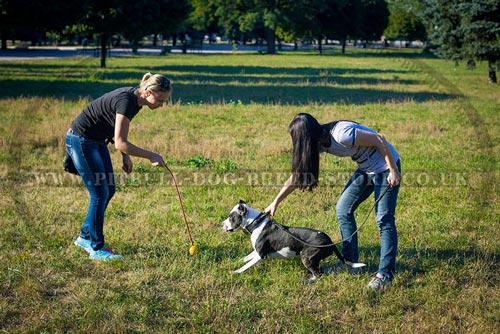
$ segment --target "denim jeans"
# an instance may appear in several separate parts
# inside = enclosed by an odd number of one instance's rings
[[[103,228],[105,211],[111,199],[115,192],[115,185],[112,164],[109,152],[106,144],[104,140],[94,140],[86,139],[69,130],[66,136],[66,148],[73,161],[76,168],[81,176],[90,196],[90,200],[87,214],[80,231],[80,237],[86,239],[90,239],[92,248],[96,251],[104,247],[104,241]]]
[[[336,206],[336,211],[340,226],[343,243],[342,251],[345,258],[351,262],[359,262],[358,237],[358,233],[351,235],[356,231],[357,227],[354,214],[357,207],[373,193],[376,200],[382,194],[388,185],[387,178],[389,174],[389,170],[378,174],[368,174],[358,169],[351,177],[343,191]],[[399,185],[394,187],[390,187],[375,207],[376,217],[376,221],[380,236],[381,245],[378,272],[391,278],[394,276],[396,269],[396,260],[398,241],[398,236],[395,221],[395,214],[399,189]],[[399,169],[402,170],[399,159],[397,163]]]

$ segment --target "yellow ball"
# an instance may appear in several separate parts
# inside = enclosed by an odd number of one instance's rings
[[[196,254],[198,250],[197,246],[193,245],[191,245],[191,247],[189,249],[189,254],[192,256]]]

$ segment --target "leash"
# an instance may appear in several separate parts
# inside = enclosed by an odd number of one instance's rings
[[[175,177],[173,173],[168,166],[165,166],[166,168],[169,172],[171,176],[176,189],[178,198],[183,216],[185,224],[188,234],[191,245],[192,246],[194,246],[194,242],[191,235],[189,226],[187,220],[184,208],[182,202],[179,189]]]
[[[357,233],[359,232],[361,228],[365,225],[371,213],[385,194],[386,194],[390,187],[388,184],[387,186],[371,208],[370,209],[363,222],[349,237],[342,240],[336,243],[327,244],[323,245],[316,245],[308,243],[291,233],[287,228],[282,225],[271,219],[271,222],[283,231],[288,234],[294,239],[305,245],[310,247],[321,248],[325,248],[340,245],[345,241],[353,237]],[[263,214],[266,216],[270,215],[266,212],[262,212],[251,224],[258,218]]]

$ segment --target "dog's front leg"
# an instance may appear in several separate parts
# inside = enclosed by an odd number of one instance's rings
[[[258,254],[257,252],[252,252],[252,253],[247,256],[247,257],[253,254],[254,254],[252,258],[242,267],[237,270],[234,272],[239,274],[242,273],[259,262],[263,260]]]
[[[256,256],[258,256],[258,254],[255,250],[253,251],[243,258],[242,257],[241,262],[244,262],[245,263],[249,261],[255,257]]]

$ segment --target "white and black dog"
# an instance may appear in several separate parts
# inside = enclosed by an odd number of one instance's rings
[[[283,258],[285,259],[300,255],[303,264],[313,275],[307,282],[313,283],[322,274],[319,267],[320,261],[335,253],[339,260],[352,268],[358,268],[366,265],[362,263],[351,263],[346,261],[335,245],[327,234],[321,231],[309,228],[289,227],[281,225],[269,218],[266,213],[262,213],[248,206],[244,201],[241,200],[230,212],[228,217],[222,224],[223,229],[227,232],[234,232],[241,229],[251,233],[251,241],[254,251],[249,254],[242,259],[246,264],[234,272],[238,273],[242,273],[254,265],[262,261],[269,256],[275,258]]]

